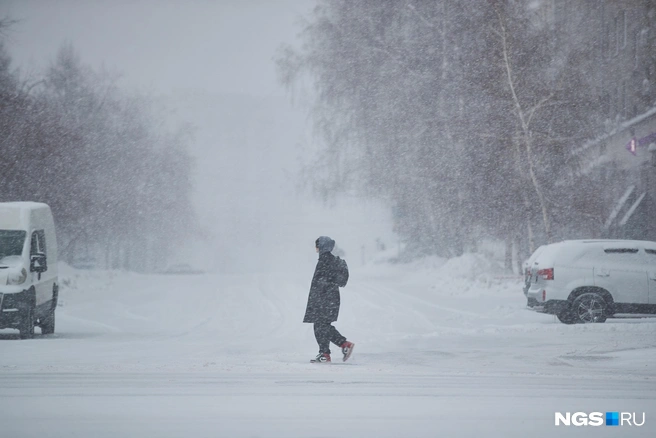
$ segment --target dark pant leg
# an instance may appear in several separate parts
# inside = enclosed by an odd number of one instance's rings
[[[330,330],[331,326],[330,323],[314,323],[314,331],[316,340],[319,346],[319,353],[324,354],[322,353],[330,354],[330,350],[329,346],[330,342]]]
[[[336,328],[334,326],[330,325],[330,341],[335,344],[335,345],[340,346],[346,341],[346,338],[340,334]]]
[[[340,334],[336,328],[329,323],[315,323],[314,326],[315,337],[319,346],[319,353],[325,353],[330,354],[329,344],[331,342],[340,347],[346,340],[346,338]]]

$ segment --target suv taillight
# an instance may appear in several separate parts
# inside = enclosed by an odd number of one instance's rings
[[[544,269],[538,270],[537,275],[541,277],[545,280],[554,280],[554,269],[552,268],[547,268],[549,269]]]

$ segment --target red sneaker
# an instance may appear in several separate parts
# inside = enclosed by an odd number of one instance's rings
[[[311,363],[329,363],[331,362],[331,358],[329,354],[325,353],[321,353],[317,355],[315,359],[310,360]]]
[[[354,347],[355,344],[351,342],[347,341],[346,341],[340,346],[343,354],[343,362],[347,361],[350,357],[353,351]]]

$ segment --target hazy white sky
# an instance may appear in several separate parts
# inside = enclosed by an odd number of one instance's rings
[[[190,152],[196,159],[194,197],[208,255],[201,258],[221,270],[234,271],[296,268],[304,262],[314,263],[313,241],[320,235],[332,235],[354,263],[361,261],[365,250],[371,255],[377,238],[384,236],[390,227],[386,210],[355,200],[347,200],[340,206],[327,207],[296,191],[296,174],[301,158],[313,155],[314,141],[308,133],[307,114],[291,107],[289,96],[277,82],[273,57],[282,43],[297,44],[298,22],[301,16],[308,16],[315,4],[314,0],[26,0],[0,0],[0,15],[21,20],[10,33],[7,45],[15,64],[37,76],[47,66],[63,43],[72,43],[85,64],[122,74],[121,88],[135,88],[158,95],[164,105],[173,107],[176,115],[196,126],[196,138]],[[192,256],[202,253],[194,249]]]
[[[306,15],[314,5],[314,0],[131,0],[3,0],[0,4],[0,15],[22,20],[11,32],[9,47],[15,62],[23,67],[39,70],[51,60],[62,43],[71,42],[80,54],[83,61],[97,68],[104,64],[109,70],[123,73],[122,84],[167,93],[182,88],[196,88],[218,93],[231,92],[259,95],[284,94],[275,77],[275,68],[271,60],[281,42],[294,43],[299,27],[294,25],[299,16]]]

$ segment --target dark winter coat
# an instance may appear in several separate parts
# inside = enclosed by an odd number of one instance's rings
[[[311,284],[305,316],[303,322],[308,323],[313,323],[320,322],[329,323],[337,321],[340,307],[340,297],[339,288],[334,281],[336,270],[336,258],[330,252],[326,251],[320,253],[319,258]]]

